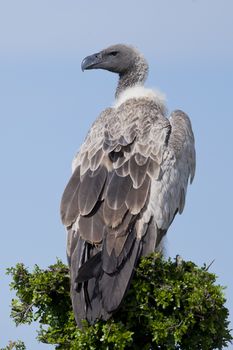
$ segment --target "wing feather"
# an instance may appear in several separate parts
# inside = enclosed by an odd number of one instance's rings
[[[81,319],[86,318],[92,323],[97,318],[108,319],[113,311],[117,310],[127,290],[138,259],[142,254],[149,254],[158,246],[177,212],[182,212],[184,205],[188,178],[193,179],[195,168],[195,158],[194,141],[190,122],[187,116],[180,111],[175,111],[169,120],[163,115],[165,108],[147,99],[132,99],[125,102],[115,109],[106,109],[94,124],[73,163],[74,172],[63,194],[61,206],[61,214],[63,222],[69,228],[67,249],[71,270],[71,290],[73,307],[78,325],[81,325]]]
[[[116,174],[122,177],[127,177],[125,176],[129,175],[129,161],[125,161],[122,165],[117,168],[116,169]]]
[[[107,205],[111,208],[115,210],[120,208],[123,204],[129,191],[132,186],[132,182],[130,176],[128,175],[124,177],[120,176],[118,176],[116,172],[114,172],[111,178],[110,182],[108,186],[106,198]]]
[[[79,230],[81,237],[92,244],[96,244],[101,243],[103,237],[104,231],[103,210],[103,205],[99,202],[100,203],[96,205],[95,211],[92,215],[84,216],[81,215],[78,222],[79,226]]]
[[[90,169],[91,171],[95,171],[100,165],[102,161],[104,156],[104,152],[103,152],[102,148],[98,150],[93,156],[90,160]]]
[[[129,161],[129,170],[130,176],[133,182],[133,187],[137,189],[141,186],[145,179],[149,162],[147,158],[147,161],[142,165],[140,165],[136,162],[135,155],[132,155]]]
[[[105,167],[103,166],[97,169],[97,170],[92,172],[89,168],[81,181],[78,196],[78,203],[81,216],[82,215],[86,215],[90,214],[97,202],[103,189],[106,179],[107,175],[107,171]]]
[[[195,171],[195,153],[194,138],[190,121],[188,117],[184,112],[177,110],[172,113],[170,119],[169,118],[170,125],[165,141],[166,146],[162,156],[160,151],[155,153],[154,149],[150,157],[160,164],[161,171],[157,180],[154,178],[151,184],[151,199],[149,205],[150,209],[154,214],[154,218],[158,229],[166,232],[173,220],[177,212],[182,213],[184,206],[187,187],[189,177],[192,182]],[[158,145],[158,140],[154,143]]]
[[[149,159],[149,162],[147,170],[148,175],[154,180],[158,180],[160,178],[161,174],[161,167],[158,163],[158,162],[152,159]]]
[[[110,314],[119,308],[119,306],[129,286],[131,279],[133,275],[134,269],[138,259],[141,254],[141,243],[136,240],[134,244],[130,253],[127,258],[127,263],[124,264],[121,269],[114,274],[105,274],[100,281],[100,287],[102,292],[103,304],[104,309]]]
[[[109,226],[107,227],[115,228],[119,226],[122,222],[126,213],[128,210],[127,205],[126,207],[125,201],[122,205],[122,206],[116,209],[112,209],[108,204],[107,201],[105,201],[103,207],[103,217],[105,225]]]
[[[190,120],[186,113],[180,110],[176,110],[170,115],[170,120],[172,131],[169,141],[169,147],[173,149],[177,159],[181,161],[183,167],[186,161],[188,166],[188,171],[190,179],[190,183],[192,183],[195,174],[196,160],[195,148],[194,143],[195,145],[194,137]]]
[[[126,204],[132,215],[138,215],[144,206],[148,198],[150,186],[150,179],[148,175],[146,175],[144,181],[139,188],[131,188],[131,189],[127,195],[126,202]]]
[[[138,152],[136,153],[135,154],[135,159],[136,163],[140,166],[142,166],[146,164],[148,160],[148,157],[146,157],[140,153]]]
[[[60,209],[61,217],[63,224],[67,227],[69,227],[75,220],[79,214],[79,207],[78,203],[79,197],[80,172],[80,169],[81,168],[77,167],[74,172],[64,191],[61,201]]]
[[[105,239],[103,243],[103,250],[102,259],[103,265],[102,267],[105,272],[109,274],[116,273],[121,269],[123,263],[128,257],[136,239],[136,235],[131,232],[131,234],[127,233],[120,236],[113,233],[107,234]]]

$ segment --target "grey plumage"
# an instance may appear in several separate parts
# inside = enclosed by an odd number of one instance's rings
[[[114,106],[103,111],[92,126],[79,152],[73,162],[73,174],[64,192],[61,203],[61,214],[62,220],[68,231],[67,252],[71,277],[71,297],[77,324],[81,327],[81,319],[87,319],[90,323],[101,318],[106,320],[117,310],[128,288],[137,262],[141,255],[146,255],[159,248],[161,242],[176,214],[183,211],[188,180],[192,181],[195,173],[195,158],[194,139],[190,121],[184,112],[177,110],[172,113],[169,120],[166,116],[166,109],[162,96],[143,87],[148,71],[148,65],[143,56],[134,48],[124,45],[114,45],[96,54],[86,57],[82,63],[82,69],[105,69],[119,74],[119,80],[116,92],[116,101]]]

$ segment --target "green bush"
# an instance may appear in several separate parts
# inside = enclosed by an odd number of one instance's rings
[[[83,330],[77,329],[72,310],[69,293],[69,275],[67,266],[59,260],[46,270],[41,270],[37,265],[31,274],[22,263],[8,270],[13,279],[10,287],[16,291],[17,298],[12,301],[12,310],[11,315],[17,325],[24,323],[29,324],[33,321],[39,321],[40,327],[37,339],[43,343],[54,344],[56,350],[76,350],[80,349],[91,350],[99,349],[110,350],[138,349],[143,350],[161,349],[172,350],[176,349],[189,350],[201,350],[221,349],[232,340],[229,329],[228,310],[224,305],[225,299],[223,292],[223,287],[215,284],[216,276],[208,272],[206,267],[199,268],[192,262],[182,262],[178,265],[170,260],[167,261],[157,254],[142,259],[133,279],[130,289],[119,311],[107,322],[99,321],[91,326],[83,321]],[[15,349],[24,350],[22,343],[16,344]],[[5,350],[14,348],[8,346]]]

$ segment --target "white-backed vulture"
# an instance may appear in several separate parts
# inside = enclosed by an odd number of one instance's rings
[[[194,138],[190,121],[187,115],[179,110],[174,111],[168,120],[164,100],[161,94],[143,87],[148,71],[148,65],[144,57],[134,47],[118,44],[85,58],[82,63],[82,70],[103,69],[119,74],[119,80],[115,95],[116,99],[114,106],[103,111],[94,123],[73,162],[73,174],[65,189],[61,203],[61,214],[62,220],[68,231],[67,252],[71,278],[71,298],[77,324],[81,327],[81,319],[87,319],[91,324],[97,319],[108,319],[118,308],[129,286],[138,259],[156,250],[178,211],[182,214],[188,181],[192,182],[195,170],[195,157]]]

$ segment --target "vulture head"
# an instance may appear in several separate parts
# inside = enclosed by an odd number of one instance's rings
[[[121,76],[126,74],[126,73],[134,71],[135,73],[139,71],[147,73],[148,69],[148,66],[146,61],[142,54],[136,49],[134,47],[122,44],[116,44],[118,45],[113,45],[99,52],[86,57],[82,62],[81,66],[82,70],[98,69],[102,69],[107,70],[111,72],[117,73]]]

